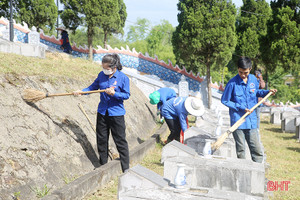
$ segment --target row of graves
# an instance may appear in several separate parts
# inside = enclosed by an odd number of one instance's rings
[[[214,199],[239,200],[243,199],[250,200],[254,200],[267,199],[270,194],[267,190],[267,181],[265,177],[268,167],[266,161],[259,163],[253,162],[250,157],[249,148],[247,147],[246,159],[237,159],[236,155],[235,144],[232,134],[227,138],[220,148],[211,155],[208,150],[209,145],[217,140],[219,136],[230,128],[230,122],[228,109],[224,108],[222,110],[218,108],[214,110],[206,110],[203,116],[197,118],[195,127],[191,127],[185,132],[183,144],[176,141],[172,141],[163,147],[161,158],[161,162],[164,166],[164,175],[161,176],[139,164],[131,168],[119,177],[118,198],[121,200],[135,200],[139,199],[158,200],[210,200]]]
[[[295,109],[291,107],[275,107],[271,108],[265,108],[265,111],[261,110],[264,112],[269,112],[271,116],[270,118],[270,122],[273,124],[281,125],[281,129],[283,132],[290,133],[295,133],[297,141],[300,142],[300,111]]]

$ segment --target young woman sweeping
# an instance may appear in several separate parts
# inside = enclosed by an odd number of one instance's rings
[[[96,129],[97,139],[97,146],[99,154],[100,160],[100,164],[104,165],[108,160],[109,145],[108,144],[110,131],[120,156],[121,166],[123,173],[129,168],[129,155],[128,144],[126,139],[125,128],[125,119],[124,121],[125,109],[123,103],[123,101],[128,99],[130,96],[130,91],[129,78],[125,74],[121,72],[122,68],[118,54],[108,54],[103,57],[102,62],[103,71],[100,72],[94,82],[88,87],[82,90],[74,91],[73,93],[75,96],[80,95],[82,91],[100,90],[104,90],[106,91],[100,94],[100,102],[98,106],[97,119]]]

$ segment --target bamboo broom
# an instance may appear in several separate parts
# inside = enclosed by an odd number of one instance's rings
[[[259,101],[256,105],[251,108],[249,112],[245,113],[237,122],[224,133],[218,138],[216,142],[212,143],[211,148],[213,152],[214,152],[220,148],[220,147],[224,142],[227,137],[233,132],[244,122],[246,117],[250,114],[261,104],[271,95],[272,95],[273,92],[269,92],[264,98]]]
[[[23,92],[22,97],[25,101],[30,103],[34,103],[45,98],[49,97],[60,96],[64,96],[73,95],[73,93],[65,93],[51,94],[45,93],[41,91],[33,89],[25,89]],[[81,92],[78,94],[83,94],[98,93],[106,91],[104,90],[94,90],[92,91]]]

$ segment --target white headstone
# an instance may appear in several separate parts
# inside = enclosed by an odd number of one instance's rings
[[[187,81],[186,80],[184,75],[182,75],[181,78],[181,80],[178,85],[179,87],[179,96],[182,97],[188,97],[189,95],[189,85]]]
[[[34,45],[39,45],[40,43],[40,34],[35,30],[37,30],[35,26],[33,26],[31,32],[28,33],[28,43]]]
[[[6,29],[2,32],[3,36],[4,39],[9,40],[10,40],[9,26],[9,25],[10,24],[6,25]]]

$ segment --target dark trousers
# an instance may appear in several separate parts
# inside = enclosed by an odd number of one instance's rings
[[[108,115],[107,111],[105,116],[100,114],[99,112],[97,115],[97,125],[96,129],[97,135],[97,146],[99,154],[100,160],[100,164],[102,165],[108,162],[108,158],[109,140],[109,136],[110,130],[115,143],[120,156],[120,160],[123,173],[126,169],[129,169],[129,155],[128,144],[126,139],[125,128],[126,130],[124,116],[108,116]]]
[[[166,122],[170,130],[170,134],[167,139],[167,142],[170,142],[174,140],[174,139],[179,142],[180,142],[180,136],[181,128],[179,118],[175,118],[177,119],[165,119]]]

